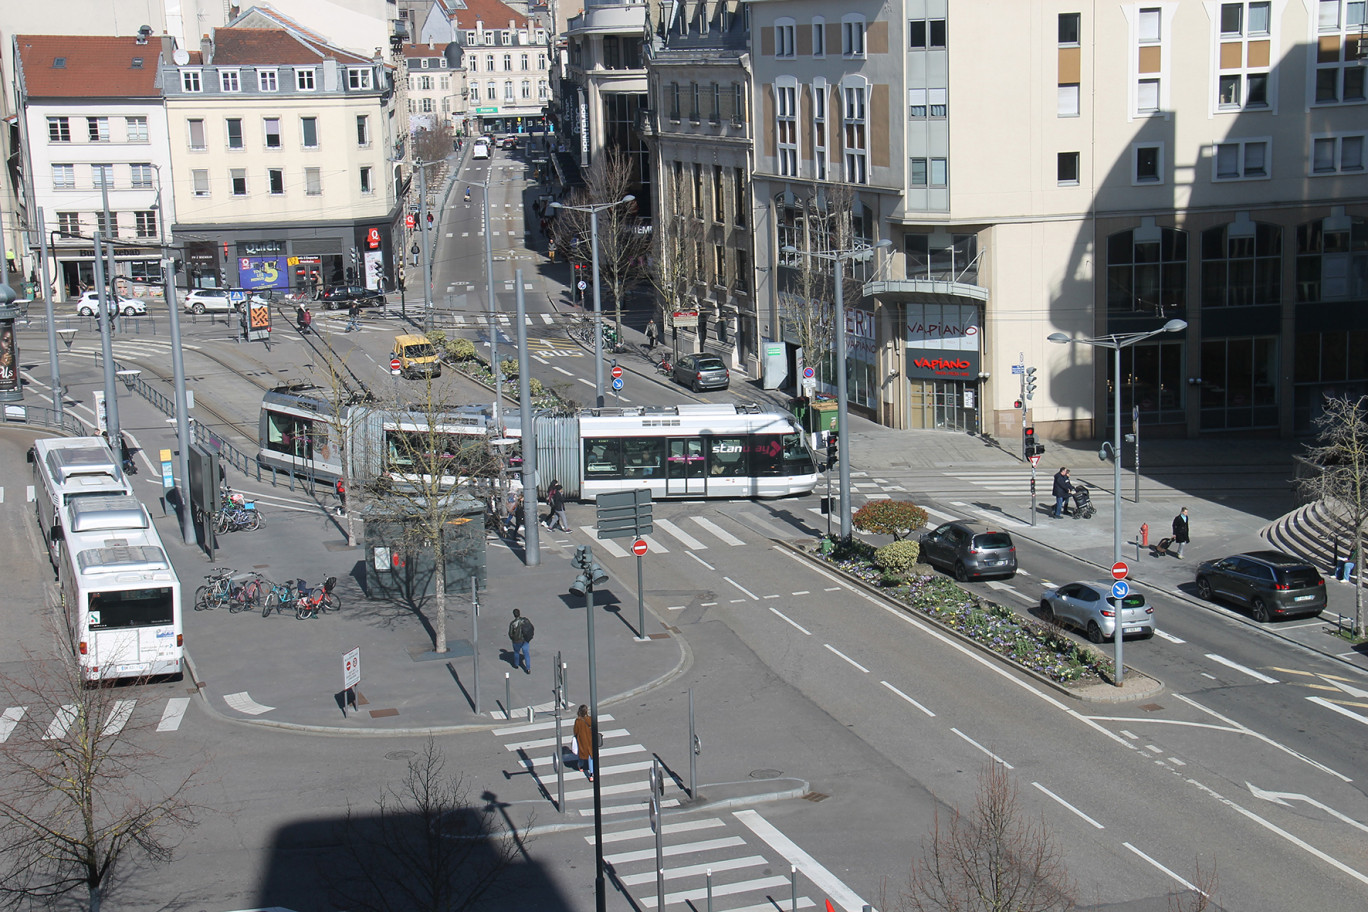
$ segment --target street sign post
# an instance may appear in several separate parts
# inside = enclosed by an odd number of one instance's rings
[[[402,365],[400,359],[396,357],[391,359],[390,366],[392,374],[397,375],[400,373]]]
[[[614,379],[620,379],[623,375],[623,367],[615,365],[611,369],[611,377]]]
[[[636,539],[632,545],[632,550],[635,555],[639,557],[645,555],[648,551],[648,543],[643,539]]]
[[[1111,572],[1115,580],[1123,580],[1128,576],[1129,568],[1125,562],[1121,561],[1117,561],[1111,568]]]
[[[634,490],[602,494],[598,497],[596,519],[597,537],[601,539],[628,538],[633,540],[632,549],[637,558],[638,624],[638,636],[644,639],[644,590],[642,557],[647,551],[647,544],[642,537],[653,532],[651,491],[640,489]],[[617,378],[613,381],[615,388],[620,388],[621,378]]]
[[[1035,453],[1037,454],[1033,454],[1029,457],[1030,463],[1033,469],[1037,466],[1041,458],[1041,454]]]
[[[1117,599],[1123,599],[1129,594],[1130,588],[1128,583],[1124,580],[1119,580],[1113,584],[1111,591],[1112,596]]]
[[[361,679],[359,651],[359,647],[355,647],[343,655],[344,672],[344,686],[343,693],[344,705],[350,705],[355,709],[357,705],[354,689]]]

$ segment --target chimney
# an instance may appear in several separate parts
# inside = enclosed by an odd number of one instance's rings
[[[212,64],[214,44],[210,35],[206,33],[202,37],[201,41],[202,63],[207,66]]]

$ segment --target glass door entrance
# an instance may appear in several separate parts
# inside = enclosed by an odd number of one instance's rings
[[[936,380],[932,382],[933,388],[934,427],[951,430],[962,431],[969,430],[973,422],[974,408],[965,406],[965,391],[970,388],[963,382]]]
[[[701,495],[705,492],[706,479],[704,468],[705,463],[702,437],[667,438],[666,481],[666,496]]]

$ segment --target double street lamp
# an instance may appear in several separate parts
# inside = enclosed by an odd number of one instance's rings
[[[1060,344],[1076,343],[1115,351],[1113,385],[1114,438],[1111,444],[1114,475],[1113,499],[1114,505],[1114,536],[1113,563],[1121,562],[1122,536],[1121,456],[1122,441],[1121,350],[1160,334],[1178,332],[1186,329],[1187,323],[1180,319],[1172,319],[1159,328],[1146,332],[1116,333],[1094,338],[1073,338],[1063,333],[1054,333],[1047,336],[1048,341]],[[1115,685],[1122,686],[1124,673],[1121,599],[1116,599],[1117,608],[1114,638],[1115,650]],[[1102,455],[1105,459],[1106,443]]]
[[[621,199],[611,202],[577,206],[563,204],[557,201],[550,204],[553,209],[562,209],[586,213],[590,215],[592,269],[591,280],[593,285],[594,319],[594,347],[596,407],[601,409],[604,405],[604,377],[602,343],[601,306],[601,292],[599,278],[599,255],[597,221],[598,213],[616,206],[634,201],[635,197],[631,194],[626,194]]]
[[[835,289],[834,296],[835,362],[837,377],[837,434],[845,438],[838,461],[839,469],[840,538],[847,541],[852,535],[852,519],[850,499],[850,444],[848,435],[847,375],[847,347],[844,308],[844,265],[846,261],[865,260],[872,256],[876,250],[891,247],[891,240],[886,238],[873,245],[863,245],[845,250],[829,252],[801,251],[790,245],[781,248],[782,252],[789,255],[802,254],[834,263]]]

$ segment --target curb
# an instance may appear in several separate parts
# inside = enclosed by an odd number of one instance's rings
[[[902,603],[890,598],[880,590],[826,562],[815,560],[810,553],[785,541],[774,541],[775,545],[802,559],[815,567],[826,570],[857,587],[867,594],[912,617],[931,624],[938,630],[996,660],[1016,672],[1021,673],[1061,695],[1086,703],[1107,703],[1116,704],[1151,698],[1164,692],[1165,686],[1162,681],[1126,665],[1126,681],[1143,679],[1147,684],[1129,690],[1124,682],[1120,689],[1108,684],[1088,685],[1089,693],[1069,688],[1035,671],[1006,660],[1001,654],[993,651],[955,629],[944,624],[933,616],[914,611]]]

